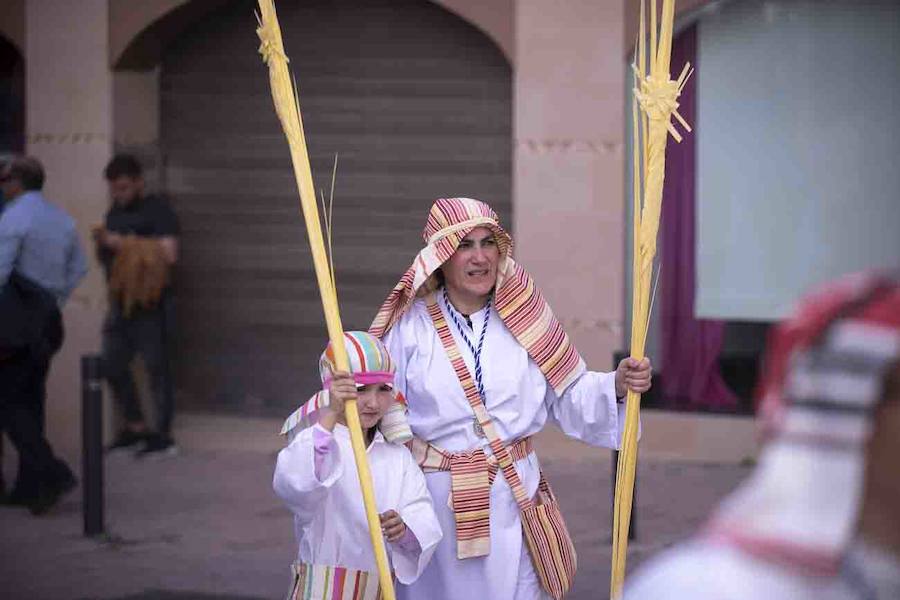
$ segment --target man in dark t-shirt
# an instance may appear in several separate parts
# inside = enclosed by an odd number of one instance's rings
[[[105,375],[124,414],[125,424],[110,448],[140,447],[139,455],[177,453],[171,434],[171,425],[174,407],[174,394],[170,375],[168,341],[172,338],[173,322],[171,293],[166,283],[157,302],[136,307],[124,306],[116,295],[111,294],[109,310],[103,326],[103,354]],[[95,229],[94,233],[99,261],[103,264],[109,284],[115,261],[136,240],[153,241],[155,253],[169,268],[177,262],[179,227],[178,219],[167,201],[159,196],[145,193],[141,166],[133,156],[121,154],[114,157],[106,167],[104,175],[109,185],[112,204],[106,215],[104,226]],[[152,431],[147,425],[141,410],[131,369],[131,363],[136,353],[141,355],[147,371],[156,411],[156,427]]]

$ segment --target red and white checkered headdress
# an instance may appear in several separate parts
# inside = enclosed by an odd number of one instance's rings
[[[866,445],[873,429],[873,416],[884,395],[887,377],[900,360],[900,280],[895,274],[869,273],[852,275],[826,286],[803,301],[796,315],[778,327],[771,340],[760,396],[760,415],[767,444],[761,454],[758,467],[745,484],[727,499],[709,525],[709,534],[762,558],[780,562],[809,573],[830,574],[836,571],[854,533],[863,492]]]

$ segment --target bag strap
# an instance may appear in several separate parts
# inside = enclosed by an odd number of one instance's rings
[[[426,299],[427,308],[443,346],[477,420],[488,440],[492,451],[498,462],[499,466],[511,488],[520,510],[531,508],[533,504],[527,493],[515,468],[511,454],[499,436],[481,397],[438,303],[434,293],[430,293]]]

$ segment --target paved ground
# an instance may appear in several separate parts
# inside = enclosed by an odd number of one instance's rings
[[[183,453],[177,458],[159,461],[137,461],[127,453],[109,456],[106,463],[107,536],[100,540],[82,538],[80,488],[45,518],[33,518],[24,509],[0,508],[0,597],[9,600],[109,599],[148,600],[229,599],[244,600],[281,598],[287,588],[287,567],[294,554],[290,517],[271,492],[270,479],[279,440],[273,434],[279,423],[274,420],[184,416],[177,434]],[[560,498],[579,553],[579,573],[570,599],[579,600],[607,598],[610,552],[610,453],[564,439],[559,433],[545,432],[537,442],[546,471]],[[719,499],[749,472],[745,466],[646,460],[640,465],[637,516],[638,539],[630,545],[629,567],[693,531]],[[5,470],[10,480],[12,452],[5,457]]]

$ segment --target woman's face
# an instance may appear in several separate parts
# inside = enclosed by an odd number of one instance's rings
[[[486,298],[495,285],[500,254],[496,240],[492,231],[485,227],[478,227],[465,236],[454,254],[441,266],[448,291],[453,295],[473,300]]]
[[[360,421],[363,430],[367,430],[375,426],[381,419],[390,407],[394,399],[391,386],[388,384],[372,384],[361,387],[357,392],[357,404]]]

